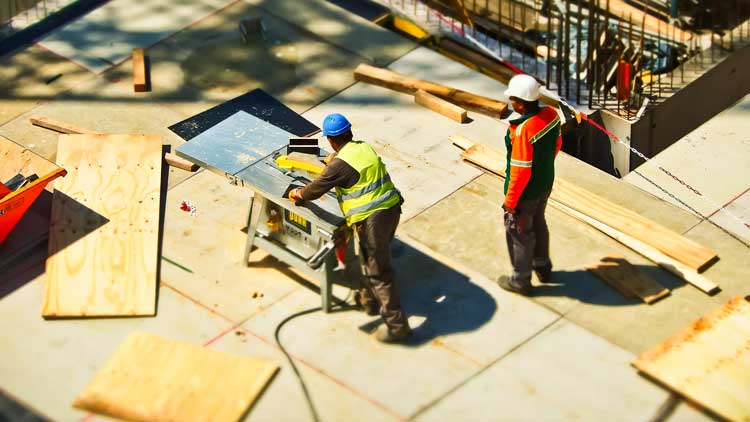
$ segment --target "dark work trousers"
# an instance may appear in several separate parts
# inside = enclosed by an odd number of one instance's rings
[[[532,270],[551,269],[551,263],[549,253],[549,232],[545,216],[545,211],[548,200],[549,192],[537,198],[519,201],[513,215],[505,211],[504,221],[507,245],[513,270],[511,278],[511,283],[516,286],[530,286]]]
[[[363,304],[375,300],[379,306],[380,314],[392,333],[409,329],[407,319],[401,305],[398,290],[395,284],[391,262],[391,244],[400,219],[401,207],[397,205],[388,209],[377,211],[361,222],[355,224],[360,247],[360,261],[364,277],[363,286],[360,296]]]

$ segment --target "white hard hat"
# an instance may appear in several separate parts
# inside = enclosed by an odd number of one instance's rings
[[[512,77],[508,84],[508,88],[505,92],[505,95],[509,97],[515,97],[530,102],[539,100],[539,84],[534,77],[524,74],[519,74]]]

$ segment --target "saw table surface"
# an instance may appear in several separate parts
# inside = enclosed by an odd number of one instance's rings
[[[290,184],[303,185],[312,181],[306,174],[279,169],[274,160],[275,154],[284,154],[289,141],[294,135],[243,111],[239,111],[228,118],[207,130],[176,149],[177,154],[216,173],[226,176],[236,184],[247,187],[261,194],[276,203],[289,202],[284,196]],[[297,206],[290,203],[287,208],[310,220],[324,221],[333,227],[338,227],[345,221],[334,196],[330,193],[314,201],[307,201]]]

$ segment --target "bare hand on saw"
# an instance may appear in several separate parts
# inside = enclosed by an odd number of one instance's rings
[[[291,201],[296,205],[302,202],[303,201],[302,194],[303,189],[302,187],[298,187],[289,191],[288,196]]]

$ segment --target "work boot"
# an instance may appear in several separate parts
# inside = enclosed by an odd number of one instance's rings
[[[552,265],[544,267],[534,269],[534,273],[535,273],[539,282],[544,283],[553,283],[552,278]]]
[[[375,339],[380,342],[385,343],[397,343],[404,342],[412,336],[412,330],[408,327],[398,330],[391,330],[387,325],[383,324],[378,327],[374,334]]]
[[[531,296],[532,293],[531,286],[527,284],[525,285],[519,285],[514,282],[511,277],[505,275],[498,277],[497,282],[498,285],[505,290],[525,296]]]

